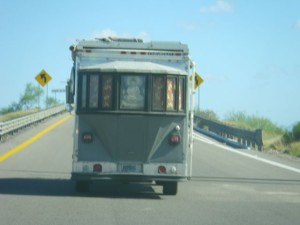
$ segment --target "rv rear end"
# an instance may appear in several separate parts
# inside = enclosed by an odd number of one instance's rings
[[[87,191],[90,183],[94,181],[147,182],[163,185],[163,193],[173,195],[177,193],[177,182],[186,180],[191,174],[191,129],[189,129],[190,109],[190,80],[188,76],[190,72],[190,63],[187,46],[180,43],[168,42],[154,42],[144,43],[140,40],[114,39],[101,39],[94,41],[82,41],[71,48],[74,62],[72,80],[74,86],[75,108],[74,147],[73,156],[72,179],[76,181],[76,191]]]

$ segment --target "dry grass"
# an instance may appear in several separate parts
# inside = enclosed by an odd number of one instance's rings
[[[288,147],[291,147],[288,149],[288,153],[291,155],[298,157],[300,157],[300,143],[299,141],[297,142],[290,143],[292,144]]]
[[[4,115],[0,115],[0,122],[2,122],[18,118],[24,116],[37,112],[38,112],[38,109],[30,109],[32,110],[27,110],[15,112],[9,113]]]
[[[293,142],[289,144],[284,144],[284,142],[282,140],[282,134],[270,133],[264,132],[263,130],[263,137],[264,149],[267,150],[275,150],[281,153],[284,153],[292,156],[299,157],[300,157],[300,142]]]
[[[285,131],[270,120],[266,118],[253,115],[248,115],[243,112],[233,112],[228,114],[226,123],[232,125],[237,126],[242,128],[251,129],[253,130],[257,128],[262,128],[263,134],[263,142],[265,150],[275,150],[281,153],[288,154],[292,156],[300,157],[300,142],[292,142],[289,144],[285,144],[282,140],[283,134],[284,136]]]
[[[268,132],[263,131],[263,139],[264,149],[266,149],[281,150],[283,148],[282,137],[282,135],[278,134],[270,133],[266,133]]]

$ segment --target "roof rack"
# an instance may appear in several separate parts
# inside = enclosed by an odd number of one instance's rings
[[[94,39],[106,42],[130,42],[143,43],[143,39],[137,38],[127,38],[111,37],[105,37],[103,38],[96,38]]]

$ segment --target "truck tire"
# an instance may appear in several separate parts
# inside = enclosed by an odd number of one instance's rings
[[[168,195],[176,195],[178,190],[178,183],[176,182],[164,182],[163,185],[163,194]]]
[[[81,192],[79,193],[86,192],[89,190],[89,182],[85,181],[77,181],[76,183],[75,190],[76,188],[76,192]]]

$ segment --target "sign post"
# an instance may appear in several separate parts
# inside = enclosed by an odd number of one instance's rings
[[[48,98],[48,82],[53,78],[44,70],[43,70],[37,75],[36,75],[35,79],[43,88],[46,84],[47,85],[46,100],[46,108],[48,108],[48,102],[47,104]]]
[[[56,93],[63,93],[67,91],[64,89],[52,89],[52,93],[54,93],[55,95],[55,100],[56,102]]]
[[[198,87],[198,113],[200,113],[200,86],[203,82],[204,81],[201,77],[196,71],[195,73],[195,84],[194,88],[197,89]]]
[[[195,73],[194,88],[195,89],[199,88],[198,89],[198,108],[197,106],[199,113],[200,111],[200,87],[199,87],[204,81],[201,77],[196,71]],[[192,79],[192,77],[189,78]]]

